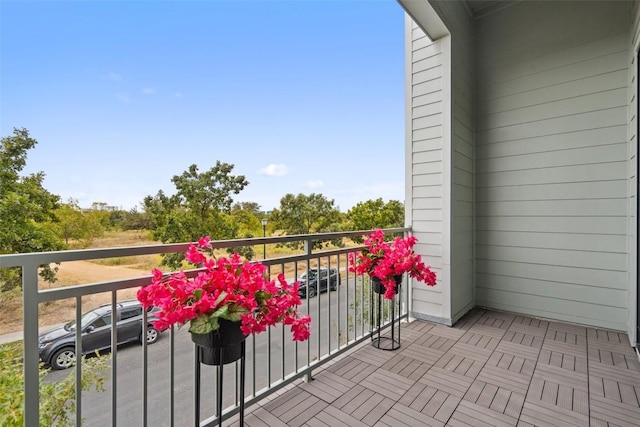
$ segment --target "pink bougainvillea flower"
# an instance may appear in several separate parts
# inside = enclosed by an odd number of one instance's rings
[[[209,236],[205,236],[190,245],[184,256],[187,261],[202,270],[190,278],[183,270],[167,275],[157,269],[153,270],[150,284],[141,288],[137,293],[138,299],[144,307],[156,306],[160,309],[154,326],[162,331],[175,324],[180,326],[190,322],[190,331],[194,333],[207,333],[213,331],[218,322],[211,322],[214,317],[241,322],[241,330],[246,335],[259,333],[276,324],[290,325],[294,341],[303,341],[309,338],[310,332],[310,316],[300,316],[296,308],[302,303],[297,293],[299,283],[287,284],[283,274],[278,274],[277,281],[268,279],[267,267],[259,262],[253,263],[242,259],[238,253],[217,259],[213,254]]]
[[[417,242],[417,238],[411,234],[403,238],[397,237],[390,241],[384,241],[384,232],[380,229],[375,229],[364,242],[366,247],[359,252],[349,254],[349,271],[361,275],[367,275],[373,278],[377,278],[385,288],[384,297],[391,300],[397,292],[395,276],[408,273],[410,277],[422,282],[429,286],[435,286],[437,279],[436,274],[422,260],[420,255],[414,252],[413,247]]]

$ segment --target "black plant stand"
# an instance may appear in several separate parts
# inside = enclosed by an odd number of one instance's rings
[[[398,304],[398,314],[400,314],[400,300],[398,296],[400,289],[400,285],[398,282],[396,288],[398,291],[390,301],[391,309],[391,313],[390,334],[382,336],[382,330],[385,329],[381,326],[382,320],[382,312],[384,288],[383,284],[377,283],[377,289],[376,284],[372,281],[371,297],[370,302],[371,312],[370,320],[374,328],[371,335],[372,345],[376,348],[388,351],[393,351],[400,348],[400,319],[396,319],[395,309]],[[374,302],[374,294],[377,294],[377,307],[374,320],[374,312],[373,308]]]
[[[216,359],[220,363],[215,365],[217,370],[216,399],[216,415],[218,422],[218,426],[222,427],[223,384],[224,356],[223,348],[221,347],[214,349],[216,353]],[[241,348],[240,365],[239,405],[239,425],[244,426],[245,394],[245,376],[246,368],[245,363],[246,357],[246,341],[240,343]],[[201,387],[201,357],[202,349],[196,345],[196,375],[195,394],[196,405],[195,409],[196,413],[196,418],[195,426],[199,427]]]

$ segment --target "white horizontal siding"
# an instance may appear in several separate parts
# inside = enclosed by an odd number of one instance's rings
[[[572,250],[579,251],[625,253],[619,251],[626,245],[626,235],[600,234],[593,233],[589,234],[567,233],[539,233],[512,231],[490,231],[485,230],[477,232],[476,239],[477,243],[481,245],[512,247],[523,247],[547,249]]]
[[[613,217],[581,216],[537,216],[502,217],[495,215],[476,218],[476,225],[478,230],[518,231],[541,232],[558,232],[581,233],[612,234],[625,234],[627,229],[627,221],[626,217],[619,216]]]
[[[451,111],[450,115],[451,125],[450,145],[451,181],[450,230],[451,234],[450,265],[450,310],[453,321],[461,316],[474,305],[473,240],[474,134],[475,74],[473,26],[472,18],[462,2],[451,2],[433,1],[432,5],[451,33]]]
[[[443,58],[441,42],[432,42],[416,24],[407,16],[406,21],[406,51],[407,117],[408,183],[408,220],[419,243],[414,248],[422,257],[424,262],[432,267],[438,276],[438,285],[434,288],[418,291],[412,290],[412,311],[423,317],[445,322],[449,317],[443,303],[443,298],[441,288],[448,285],[444,253],[448,245],[448,231],[444,230],[443,205],[445,180],[443,163],[445,159],[443,155]]]
[[[502,142],[493,141],[484,145],[483,149],[476,152],[476,158],[480,160],[497,157],[510,156],[515,156],[525,154],[551,152],[560,152],[564,150],[581,149],[592,146],[604,146],[619,143],[626,140],[627,128],[627,123],[614,126],[609,126],[604,128],[588,129],[579,130],[574,132],[551,135],[547,135],[531,138],[527,138]]]
[[[628,144],[628,2],[519,2],[476,21],[478,55],[478,89],[475,168],[476,220],[476,300],[478,305],[622,330],[626,329],[628,289],[628,164],[630,160]]]
[[[479,188],[486,187],[492,187],[520,185],[545,184],[550,184],[580,182],[588,182],[622,180],[626,179],[626,161],[619,161],[600,164],[586,164],[566,166],[553,166],[547,167],[543,164],[533,165],[531,169],[526,169],[519,171],[505,171],[489,172],[476,175],[476,183]]]
[[[495,201],[520,201],[543,200],[570,200],[599,199],[619,199],[627,196],[625,189],[623,189],[624,180],[614,180],[612,181],[578,182],[570,183],[556,183],[541,185],[530,185],[508,186],[479,188],[476,192],[476,198],[477,202]]]
[[[620,271],[566,266],[548,265],[542,268],[537,264],[526,262],[519,262],[500,260],[478,260],[476,267],[477,274],[490,277],[495,277],[500,276],[527,279],[536,278],[534,279],[554,284],[561,283],[587,287],[597,287],[605,289],[626,290],[627,287],[625,283],[626,272]],[[500,274],[496,274],[499,270]]]

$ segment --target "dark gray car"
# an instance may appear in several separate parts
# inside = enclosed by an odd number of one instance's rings
[[[76,357],[75,340],[76,323],[73,321],[61,326],[47,331],[39,335],[39,347],[40,361],[56,370],[69,368],[75,364]],[[82,354],[91,354],[111,347],[112,313],[112,307],[110,303],[99,307],[84,314],[81,319],[82,337]],[[117,335],[118,345],[131,342],[142,342],[143,336],[142,322],[143,318],[143,308],[137,300],[130,300],[117,303]],[[152,322],[158,318],[154,316],[156,309],[148,309],[146,339],[148,344],[154,344],[159,338],[160,331],[153,327]]]
[[[311,269],[302,274],[298,279],[300,283],[298,291],[298,295],[301,297],[307,297],[307,288],[309,298],[316,296],[319,292],[326,291],[327,289],[336,290],[338,285],[340,282],[340,274],[336,268],[317,268]]]

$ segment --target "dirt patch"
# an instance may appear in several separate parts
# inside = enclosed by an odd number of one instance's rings
[[[45,289],[131,278],[136,278],[150,274],[150,270],[119,266],[106,266],[87,261],[72,261],[61,264],[57,275],[58,280],[53,286],[43,282],[39,284],[40,289]],[[40,304],[39,315],[39,326],[47,326],[59,324],[75,318],[75,299],[67,299]],[[0,334],[15,332],[22,330],[22,300],[18,297],[4,303],[0,315]],[[101,293],[86,296],[82,298],[82,311],[85,312],[103,304],[111,302],[111,293]],[[135,299],[138,288],[117,291],[117,300]]]

